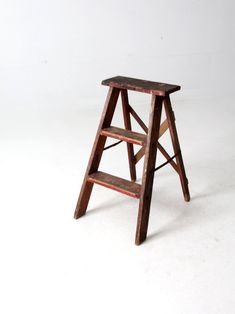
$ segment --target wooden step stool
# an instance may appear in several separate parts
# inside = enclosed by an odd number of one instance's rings
[[[125,77],[118,76],[103,81],[102,84],[109,86],[109,90],[91,154],[87,168],[74,215],[74,218],[77,219],[84,215],[86,211],[94,183],[98,184],[117,191],[132,197],[139,199],[139,207],[136,234],[135,242],[138,246],[146,239],[150,208],[154,176],[154,172],[163,166],[169,163],[179,175],[185,201],[189,201],[190,197],[186,175],[181,152],[175,124],[175,119],[170,100],[169,94],[180,89],[180,86]],[[127,142],[127,148],[130,170],[131,181],[126,180],[100,171],[98,170],[103,151],[118,144],[123,141]],[[128,90],[132,90],[140,92],[152,94],[151,105],[148,128],[138,115],[130,105],[128,98]],[[121,94],[124,121],[125,129],[113,126],[111,124],[119,94]],[[174,153],[172,158],[161,145],[158,140],[160,137],[169,127]],[[136,164],[144,155],[144,167],[141,185],[136,183]],[[131,130],[131,114],[146,134],[140,134]],[[161,152],[167,161],[155,169],[157,150]],[[117,143],[104,147],[107,137],[118,139]],[[161,116],[163,103],[166,114],[166,120],[161,124]],[[133,144],[140,145],[140,150],[134,155]]]

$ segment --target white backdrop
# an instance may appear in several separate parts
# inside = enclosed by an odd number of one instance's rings
[[[233,93],[233,87],[235,71],[234,58],[234,1],[211,0],[207,1],[193,0],[186,0],[176,1],[172,0],[154,1],[123,0],[117,1],[103,0],[99,1],[45,0],[38,1],[24,0],[0,0],[0,38],[1,42],[0,57],[0,96],[5,101],[21,105],[28,103],[49,103],[54,106],[69,104],[83,105],[88,99],[96,99],[100,91],[99,84],[102,79],[116,75],[122,75],[138,77],[182,85],[185,96],[193,93],[193,97],[203,95],[228,95]]]

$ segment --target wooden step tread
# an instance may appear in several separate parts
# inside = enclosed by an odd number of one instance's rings
[[[135,144],[143,146],[146,144],[146,135],[132,131],[123,129],[118,127],[110,126],[112,127],[102,129],[101,131],[101,135],[107,136],[113,138]]]
[[[164,83],[150,81],[133,78],[120,76],[116,76],[102,81],[102,84],[105,85],[122,89],[132,90],[141,92],[148,93],[160,96],[164,96],[176,91],[180,89],[180,87],[181,86]]]
[[[127,195],[134,198],[138,198],[140,197],[140,193],[141,185],[134,182],[129,181],[100,171],[98,171],[88,176],[88,181],[94,183],[98,184],[103,186],[114,190]]]

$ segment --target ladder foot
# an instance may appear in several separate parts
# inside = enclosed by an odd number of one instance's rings
[[[190,200],[190,194],[185,194],[184,196],[184,200],[187,202],[191,201]]]
[[[77,212],[75,211],[74,215],[74,219],[78,219],[86,214],[84,213]]]
[[[137,231],[136,233],[135,240],[135,245],[140,245],[145,241],[147,237],[147,231],[146,233],[144,232],[140,233],[140,235]]]
[[[135,243],[135,245],[139,246],[140,245],[146,240],[146,236],[143,238],[136,238]]]

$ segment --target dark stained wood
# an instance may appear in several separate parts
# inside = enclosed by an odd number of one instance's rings
[[[130,112],[135,119],[146,133],[148,133],[148,128],[142,120],[130,105]],[[159,132],[159,138],[165,133],[168,128],[169,128],[167,119],[166,118],[162,124],[161,124]],[[134,158],[135,164],[144,156],[145,152],[145,147],[141,147],[139,151],[136,154]],[[157,147],[166,159],[169,160],[171,157],[169,155],[159,142],[157,142]],[[178,168],[174,160],[170,160],[170,165],[174,168],[176,172],[178,172]]]
[[[124,125],[126,130],[132,130],[130,114],[130,108],[129,103],[128,94],[127,90],[122,89],[121,91],[122,105],[123,113]],[[136,181],[136,170],[135,163],[134,148],[132,143],[128,143],[127,141],[127,148],[129,165],[130,173],[131,180],[134,182]]]
[[[167,160],[167,161],[171,159],[171,157],[160,143],[158,141],[157,146],[156,150],[157,149],[159,149],[159,150],[162,154]],[[136,153],[135,158],[135,163],[136,163],[141,159],[142,155],[142,148]],[[178,167],[176,163],[175,164],[174,160],[172,160],[169,162],[170,164],[174,169],[178,174],[179,172]],[[145,153],[145,149],[144,147],[144,151]]]
[[[139,116],[131,106],[129,106],[129,110],[131,114],[136,121],[145,132],[146,134],[148,131],[148,129],[144,122],[142,120]]]
[[[159,142],[157,143],[157,147],[162,154],[167,160],[167,161],[171,159],[170,155],[167,152]],[[179,170],[177,164],[173,161],[175,160],[172,160],[169,162],[170,164],[174,169],[178,174],[179,172]]]
[[[88,181],[94,183],[98,184],[110,189],[117,191],[134,198],[138,198],[140,197],[140,193],[141,185],[134,182],[129,181],[100,171],[98,171],[88,176]]]
[[[143,170],[142,183],[140,197],[139,207],[137,224],[136,235],[135,241],[136,245],[140,245],[146,238],[148,225],[150,208],[152,193],[154,174],[155,165],[157,152],[156,145],[159,135],[162,107],[163,98],[153,95],[152,98],[151,108],[149,120],[149,126],[148,130],[146,147],[145,152],[144,166]]]
[[[168,123],[167,119],[165,120],[164,120],[160,126],[159,134],[159,138],[165,133],[168,128]],[[145,152],[145,147],[143,147],[136,153],[135,158],[135,163],[136,163],[144,156]],[[158,145],[158,144],[159,143],[155,144]]]
[[[176,155],[179,151],[180,152],[176,157],[176,161],[179,175],[184,196],[185,201],[190,201],[190,195],[188,187],[188,180],[186,176],[183,160],[178,137],[175,122],[175,118],[174,113],[172,109],[171,102],[169,96],[167,96],[164,100],[164,105],[169,126],[170,133],[172,141],[174,152]]]
[[[111,126],[111,127],[103,129],[101,132],[101,136],[102,135],[120,140],[126,141],[126,142],[130,143],[144,146],[146,142],[146,135],[136,132],[124,129],[117,127]]]
[[[86,212],[93,186],[93,184],[87,180],[89,174],[96,172],[99,166],[106,140],[106,137],[100,135],[101,130],[110,126],[116,106],[120,90],[116,88],[110,87],[109,90],[99,125],[93,147],[88,164],[81,189],[77,204],[74,215],[74,218],[77,219],[85,214]]]
[[[138,79],[120,76],[116,76],[102,81],[102,84],[117,88],[124,89],[132,90],[141,92],[148,93],[160,96],[165,96],[180,89],[180,86],[176,85],[169,84]]]
[[[179,86],[153,82],[123,77],[118,76],[104,81],[101,84],[110,86],[102,115],[85,175],[74,215],[76,219],[85,214],[92,190],[94,184],[98,184],[129,196],[135,198],[139,199],[139,206],[135,242],[138,246],[146,239],[147,233],[152,193],[157,150],[159,150],[167,160],[178,173],[180,178],[185,200],[189,202],[190,198],[187,180],[175,124],[174,114],[171,105],[169,94],[179,89]],[[107,137],[110,137],[127,142],[128,157],[132,182],[100,171],[98,170]],[[127,91],[129,89],[152,94],[151,108],[149,118],[149,123],[148,128],[129,103]],[[122,97],[122,102],[124,122],[125,129],[111,126],[111,123],[120,92]],[[169,128],[175,154],[176,164],[158,141],[159,137]],[[136,177],[135,158],[138,160],[145,154],[142,180],[141,184],[135,183]],[[137,133],[131,130],[131,123],[130,114],[134,117],[146,134]],[[167,119],[160,125],[163,101],[166,113]],[[143,146],[138,153],[134,156],[133,144],[137,144]]]

